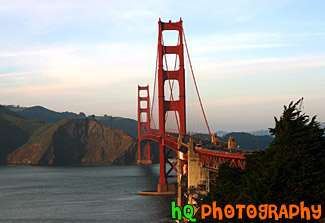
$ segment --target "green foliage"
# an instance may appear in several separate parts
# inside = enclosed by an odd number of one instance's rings
[[[282,115],[279,120],[275,117],[275,128],[270,129],[271,134],[276,136],[269,148],[264,151],[255,152],[248,156],[246,162],[246,169],[244,173],[224,166],[220,168],[216,186],[211,191],[203,202],[209,204],[213,201],[217,201],[218,206],[223,207],[227,204],[253,204],[257,207],[261,204],[274,204],[279,207],[282,204],[298,204],[303,200],[306,206],[321,204],[324,208],[325,200],[325,183],[324,179],[325,169],[325,144],[324,129],[320,127],[316,121],[316,117],[311,118],[303,113],[298,107],[302,99],[295,103],[291,102],[288,107],[284,105],[284,110]],[[251,219],[243,219],[240,221],[235,218],[229,220],[225,219],[224,222],[260,222],[259,218]],[[289,222],[301,222],[299,219],[294,219]],[[283,219],[278,222],[287,222],[289,221]],[[212,219],[207,222],[213,222]]]

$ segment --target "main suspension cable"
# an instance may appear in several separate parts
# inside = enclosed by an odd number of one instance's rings
[[[150,123],[153,119],[153,110],[155,98],[155,93],[156,85],[157,75],[158,59],[158,48],[159,40],[157,40],[157,49],[156,60],[155,75],[154,83],[153,94],[151,107],[150,116]],[[153,121],[153,125],[155,129],[157,129],[155,123],[155,121]]]
[[[183,31],[184,41],[186,48],[187,54],[192,75],[196,90],[200,104],[201,108],[205,121],[210,137],[212,137],[212,136],[209,125],[208,124],[206,116],[204,110],[201,99],[199,93],[195,78],[191,62],[189,54],[187,45],[185,35],[184,29]]]

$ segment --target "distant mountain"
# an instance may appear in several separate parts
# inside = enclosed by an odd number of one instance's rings
[[[221,137],[227,134],[229,132],[226,132],[221,130],[216,132],[214,132],[218,135],[216,136],[221,136]]]
[[[5,107],[0,105],[0,163],[6,163],[6,156],[20,146],[27,142],[30,136],[34,133],[41,127],[44,125],[44,122],[27,120],[14,112],[11,111]]]
[[[224,138],[227,139],[232,136],[233,137],[235,137],[235,140],[240,147],[240,148],[251,151],[262,150],[266,149],[273,140],[274,138],[270,136],[266,135],[262,136],[255,136],[251,134],[243,132],[233,132],[225,135]]]
[[[135,163],[136,159],[136,153],[137,149],[135,140],[122,130],[112,128],[103,125],[94,120],[86,118],[81,118],[77,119],[65,119],[53,124],[48,125],[42,128],[42,130],[32,135],[26,143],[8,155],[7,160],[7,164],[49,165],[76,164],[124,164]]]
[[[78,114],[71,112],[58,112],[50,110],[41,106],[35,106],[27,108],[16,106],[10,105],[6,107],[20,116],[30,120],[38,120],[43,121],[49,123],[54,123],[60,121],[64,119],[78,118],[82,118],[86,117],[84,113],[81,112]],[[137,121],[132,119],[119,117],[115,117],[104,115],[106,116],[89,116],[90,118],[94,118],[104,125],[123,130],[133,137],[133,138],[137,138]]]
[[[73,118],[77,118],[82,117],[78,115],[78,114],[70,112],[56,112],[48,109],[41,106],[35,106],[31,107],[18,110],[13,108],[11,109],[14,111],[19,115],[27,119],[32,120],[38,120],[50,123],[54,123],[64,119]]]
[[[259,131],[255,131],[249,132],[249,133],[256,136],[260,136],[269,135],[269,136],[271,135],[268,130],[257,130]],[[224,136],[230,132],[226,132],[221,130],[216,132],[217,136],[222,136],[220,137]]]
[[[243,132],[230,132],[232,133],[228,133],[223,136],[220,134],[216,136],[218,136],[220,141],[224,143],[228,143],[228,140],[230,137],[234,137],[237,144],[240,148],[249,151],[263,150],[267,148],[268,148],[269,144],[273,141],[273,137],[268,135],[260,136],[253,135],[249,133]],[[193,137],[208,140],[210,140],[210,136],[207,134],[203,134],[195,133],[197,134],[192,134]]]
[[[257,130],[259,131],[248,132],[251,134],[256,136],[260,136],[269,135],[270,136],[271,135],[268,130]]]

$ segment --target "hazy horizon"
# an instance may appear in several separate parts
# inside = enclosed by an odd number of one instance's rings
[[[269,128],[273,128],[275,126],[273,125],[274,126],[270,126],[263,128],[258,129],[250,128],[246,128],[241,129],[237,128],[233,129],[230,128],[226,129],[216,129],[212,128],[211,131],[214,132],[224,132],[228,133],[233,132],[243,132],[252,133],[260,131],[268,131]],[[84,111],[72,111],[68,110],[62,111],[57,111],[47,107],[45,107],[41,105],[26,106],[22,105],[9,105],[1,104],[4,106],[18,106],[22,108],[26,108],[40,106],[47,109],[57,112],[72,112],[76,114],[78,114]],[[110,114],[100,114],[88,113],[90,114],[85,113],[86,116],[92,116],[90,115],[101,116],[106,116],[104,115],[116,117],[128,118],[136,120],[135,118],[128,117],[124,117],[119,115],[115,116]],[[315,120],[321,123],[325,123],[325,121],[319,120],[317,119]],[[203,133],[207,133],[206,129],[204,129]],[[197,131],[198,133],[200,132],[198,131]],[[192,130],[187,130],[190,131]],[[311,115],[310,117],[312,117]]]

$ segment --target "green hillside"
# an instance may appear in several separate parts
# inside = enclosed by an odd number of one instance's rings
[[[261,136],[253,135],[248,133],[242,132],[233,132],[225,135],[224,138],[228,139],[230,137],[235,137],[235,140],[240,147],[240,148],[251,151],[263,150],[269,147],[270,143],[272,142],[274,138],[271,136],[267,135]]]
[[[26,143],[31,135],[41,127],[44,123],[39,121],[35,121],[27,120],[23,118],[17,114],[4,107],[0,105],[0,164],[4,164],[6,161],[6,156],[17,148]]]
[[[11,111],[5,107],[1,105],[0,106],[0,120],[5,120],[14,122],[15,121],[20,121],[25,120],[24,118],[14,112]]]
[[[18,110],[15,110],[16,113],[21,116],[27,119],[32,120],[37,120],[52,123],[54,123],[64,119],[72,118],[76,118],[80,117],[78,114],[70,112],[58,112],[50,110],[41,106],[35,106],[31,107]]]
[[[105,116],[96,116],[95,119],[99,121],[102,124],[106,126],[111,126],[111,127],[123,130],[128,133],[128,134],[134,138],[136,138],[138,137],[137,126],[137,121],[132,119],[119,117]]]
[[[43,121],[47,123],[54,123],[65,119],[76,118],[85,118],[85,114],[81,113],[77,114],[72,112],[58,112],[45,108],[41,106],[35,106],[27,108],[14,106],[12,105],[6,107],[17,114],[17,117],[22,117],[29,120],[36,120]],[[110,126],[114,128],[123,130],[127,133],[134,138],[137,138],[137,121],[132,119],[119,117],[115,117],[104,115],[106,116],[95,116],[93,117],[102,124],[106,126]]]

